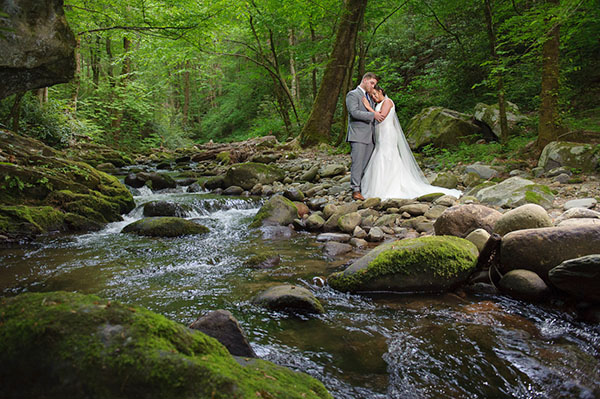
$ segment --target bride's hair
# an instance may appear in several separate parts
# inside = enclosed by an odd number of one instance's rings
[[[374,90],[380,91],[384,96],[386,96],[386,92],[385,91],[381,86],[377,85],[374,88]]]

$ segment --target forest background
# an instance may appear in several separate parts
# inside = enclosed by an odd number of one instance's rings
[[[78,42],[76,77],[69,83],[10,96],[0,102],[0,124],[15,131],[19,130],[59,148],[74,140],[86,139],[126,151],[142,151],[157,147],[176,148],[211,141],[237,141],[257,136],[274,135],[281,141],[296,137],[306,146],[324,142],[344,150],[346,116],[343,99],[346,92],[356,86],[365,70],[381,75],[381,83],[394,101],[403,126],[424,107],[436,105],[472,114],[475,103],[513,102],[532,117],[527,134],[537,137],[539,149],[568,130],[600,130],[600,0],[377,0],[288,0],[216,1],[184,0],[66,0],[63,8]]]

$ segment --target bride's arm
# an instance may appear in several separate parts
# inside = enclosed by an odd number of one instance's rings
[[[362,102],[365,107],[369,112],[373,112],[374,113],[375,111],[370,105],[366,97],[363,97],[362,100]]]
[[[392,99],[386,98],[383,103],[382,108],[381,106],[380,112],[384,118],[388,115],[393,105]]]

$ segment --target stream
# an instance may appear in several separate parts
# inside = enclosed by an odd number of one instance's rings
[[[352,258],[332,259],[326,257],[314,234],[295,233],[290,237],[275,237],[247,227],[262,203],[260,199],[183,193],[153,194],[148,191],[134,198],[138,206],[120,222],[108,224],[102,231],[80,235],[54,235],[40,238],[36,242],[0,248],[0,292],[7,297],[24,292],[64,290],[96,295],[109,299],[143,306],[187,326],[207,310],[228,309],[238,320],[259,357],[309,374],[321,380],[336,398],[600,398],[600,327],[578,321],[574,315],[546,306],[528,304],[497,295],[460,296],[452,293],[436,296],[389,295],[368,297],[337,292],[329,288],[312,286],[313,276],[325,276],[343,267]],[[194,210],[185,216],[209,227],[210,234],[175,238],[151,238],[119,233],[124,226],[142,217],[142,204],[155,200],[166,200],[187,203]],[[292,283],[309,288],[324,305],[326,314],[313,318],[296,317],[256,307],[249,300],[271,284]],[[273,251],[281,256],[281,264],[273,270],[249,269],[244,263],[254,252]]]

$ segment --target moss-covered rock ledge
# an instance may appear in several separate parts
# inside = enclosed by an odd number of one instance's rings
[[[380,245],[355,262],[342,272],[332,274],[327,281],[332,288],[342,291],[357,292],[372,292],[381,291],[404,292],[442,292],[453,288],[465,281],[476,265],[478,251],[474,244],[464,239],[451,236],[429,236],[397,241]]]
[[[61,292],[46,293],[27,293],[11,298],[2,298],[0,308],[0,376],[3,397],[84,398],[202,398],[331,398],[329,394],[320,382],[307,375],[261,360],[236,359],[216,340],[198,331],[193,330],[143,308],[107,301],[95,296]]]
[[[115,177],[97,170],[85,163],[73,161],[67,155],[33,139],[0,129],[0,234],[12,238],[26,238],[54,230],[67,231],[85,231],[99,229],[105,223],[121,220],[121,215],[130,211],[135,205],[132,195],[122,183]]]

